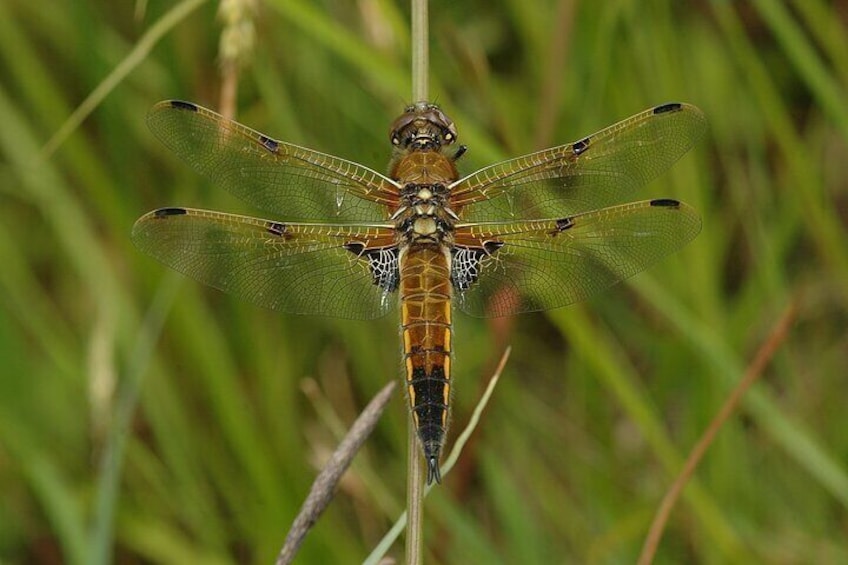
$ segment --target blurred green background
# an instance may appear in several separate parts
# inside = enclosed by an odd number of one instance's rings
[[[462,171],[556,143],[572,141],[655,104],[678,99],[699,105],[711,122],[708,138],[639,197],[677,197],[701,210],[704,228],[694,243],[647,272],[582,305],[508,320],[457,319],[453,435],[464,426],[506,344],[514,354],[461,464],[426,501],[426,552],[430,563],[633,563],[657,506],[687,454],[790,302],[799,296],[799,316],[781,349],[707,454],[668,525],[657,563],[847,563],[848,555],[848,453],[846,368],[848,364],[848,151],[848,1],[799,0],[742,2],[471,0],[431,3],[431,93],[457,123],[461,142],[470,146]],[[152,43],[146,34],[174,5],[168,2],[4,0],[0,6],[0,559],[4,563],[271,563],[320,463],[367,401],[387,380],[401,378],[396,318],[365,323],[282,315],[263,311],[180,277],[134,249],[128,237],[135,218],[154,207],[180,205],[254,213],[179,162],[154,140],[143,123],[146,110],[159,99],[181,98],[216,108],[220,86],[218,3],[206,2],[178,17]],[[256,44],[238,85],[238,120],[268,134],[384,170],[389,156],[388,125],[410,99],[408,5],[390,0],[268,0],[257,7]],[[404,507],[407,407],[398,394],[300,553],[301,563],[353,563],[364,558]],[[136,61],[46,160],[41,150],[81,102],[133,53]]]

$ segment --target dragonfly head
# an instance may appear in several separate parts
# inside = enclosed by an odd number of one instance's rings
[[[406,108],[405,112],[395,120],[390,129],[390,139],[393,145],[400,149],[435,150],[453,143],[457,140],[457,133],[453,121],[448,117],[435,104],[420,102]]]

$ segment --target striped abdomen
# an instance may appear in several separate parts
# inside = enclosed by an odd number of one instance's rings
[[[451,357],[451,293],[450,270],[446,253],[435,244],[411,244],[406,253],[401,254],[400,281],[401,320],[405,367],[409,399],[413,418],[428,466],[428,483],[435,481],[440,482],[439,457],[446,433],[450,393]]]

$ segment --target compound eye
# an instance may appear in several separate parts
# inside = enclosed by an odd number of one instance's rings
[[[447,132],[444,132],[443,136],[446,141],[450,142],[454,140],[454,136],[453,135],[450,131],[445,131]]]
[[[391,137],[391,143],[394,145],[398,145],[400,144],[400,140],[398,136],[395,134],[394,133]]]

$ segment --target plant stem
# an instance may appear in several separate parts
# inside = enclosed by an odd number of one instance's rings
[[[424,496],[422,460],[418,443],[416,430],[410,413],[408,425],[408,471],[407,494],[407,524],[406,547],[406,565],[417,565],[423,562],[422,556],[423,544],[423,500]]]
[[[408,463],[407,508],[408,516],[406,546],[406,564],[417,565],[422,563],[423,536],[422,517],[423,496],[424,492],[422,467],[415,427],[410,414],[408,426]],[[428,98],[428,81],[429,65],[428,42],[428,0],[412,0],[411,13],[412,45],[412,94],[414,102],[426,102]]]
[[[428,102],[429,53],[428,48],[428,0],[412,0],[412,94],[414,102]]]

